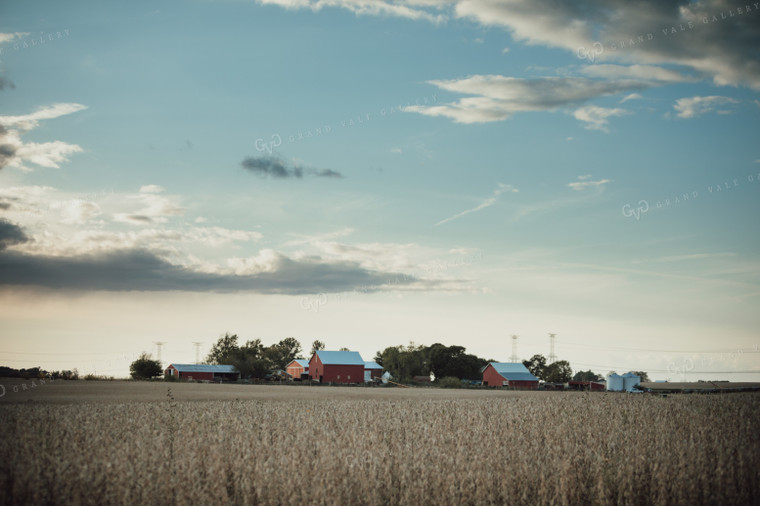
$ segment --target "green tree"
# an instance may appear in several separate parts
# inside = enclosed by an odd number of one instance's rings
[[[289,337],[282,340],[278,343],[269,347],[264,350],[264,357],[272,363],[275,369],[285,369],[285,367],[301,353],[301,345],[294,337]]]
[[[572,370],[568,361],[561,361],[554,362],[546,367],[543,372],[543,380],[550,383],[564,383],[570,381],[572,374]]]
[[[640,377],[640,381],[643,383],[644,382],[649,382],[650,380],[647,373],[643,371],[630,371],[634,374]]]
[[[480,368],[487,364],[485,360],[471,354],[465,354],[465,347],[453,345],[448,347],[436,342],[427,349],[427,362],[431,371],[439,379],[447,377],[455,377],[461,379],[480,379]]]
[[[542,354],[536,354],[528,360],[522,362],[525,367],[535,376],[543,380],[544,378],[544,370],[547,365],[547,360]]]
[[[316,351],[325,350],[326,346],[324,342],[319,340],[314,340],[312,344],[311,350],[310,353],[310,357],[313,356]]]
[[[225,360],[226,360],[234,356],[240,349],[238,345],[238,337],[236,334],[230,335],[229,333],[225,333],[212,347],[206,358],[206,362],[212,364],[225,364]]]
[[[143,352],[130,366],[130,374],[133,379],[140,380],[152,379],[152,378],[160,376],[162,373],[162,366],[157,360],[153,360],[149,354]]]
[[[574,381],[597,381],[601,379],[599,375],[595,373],[590,370],[586,371],[580,371],[576,372],[572,379]]]
[[[398,380],[403,381],[409,380],[414,376],[418,376],[429,375],[430,371],[427,361],[427,348],[421,345],[415,346],[413,342],[407,347],[401,346],[389,347],[378,353],[381,362],[377,362],[382,365],[385,370],[390,372],[392,376]]]

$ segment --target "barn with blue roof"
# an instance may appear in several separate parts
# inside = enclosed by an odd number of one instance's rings
[[[535,377],[522,363],[504,363],[490,362],[483,370],[483,386],[506,387],[517,389],[538,390],[539,378]]]
[[[165,376],[171,376],[177,379],[195,381],[234,381],[240,379],[240,374],[234,366],[230,365],[190,364],[170,364],[164,372]]]
[[[333,351],[319,350],[313,354],[309,362],[309,377],[320,382],[337,383],[362,383],[364,380],[365,362],[358,352],[350,351]]]

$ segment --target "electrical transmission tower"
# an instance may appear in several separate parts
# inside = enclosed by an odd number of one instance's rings
[[[554,333],[549,333],[550,341],[550,353],[548,359],[548,363],[550,364],[556,362],[555,345],[555,340],[556,334]]]
[[[517,335],[513,335],[511,336],[512,340],[512,354],[511,359],[510,357],[511,362],[516,363],[519,361],[517,353],[517,341],[519,336]]]
[[[161,362],[161,354],[162,346],[166,343],[164,342],[159,342],[157,341],[153,343],[157,346],[157,360],[160,364]]]
[[[202,343],[203,342],[193,342],[194,345],[196,349],[196,358],[195,362],[196,364],[200,364],[200,347]]]

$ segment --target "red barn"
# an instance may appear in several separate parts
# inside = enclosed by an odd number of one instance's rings
[[[327,351],[321,350],[314,353],[309,362],[309,377],[321,382],[336,383],[360,383],[364,381],[364,377],[365,363],[361,356],[358,352],[346,351]]]
[[[505,386],[516,389],[538,390],[539,379],[532,374],[522,363],[502,363],[490,362],[483,370],[483,385],[486,386],[498,387]]]
[[[292,379],[297,380],[301,380],[303,374],[308,374],[309,366],[308,361],[301,359],[295,359],[289,363],[286,367],[286,371],[288,375],[290,375]]]
[[[240,373],[231,365],[186,364],[170,364],[164,372],[165,376],[173,376],[180,379],[199,381],[233,381],[240,378]]]

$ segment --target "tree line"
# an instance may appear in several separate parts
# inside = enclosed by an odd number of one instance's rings
[[[435,343],[429,346],[411,344],[406,346],[402,345],[388,347],[376,353],[374,360],[390,373],[396,381],[409,382],[415,378],[428,377],[432,374],[436,379],[449,378],[476,381],[481,380],[483,368],[490,362],[497,362],[492,359],[486,359],[467,353],[464,346]],[[264,345],[260,339],[249,340],[241,345],[239,335],[226,333],[212,345],[203,363],[232,365],[240,372],[242,379],[262,379],[278,370],[284,370],[293,359],[305,359],[300,342],[293,337],[288,337],[268,346]],[[562,360],[549,363],[544,355],[537,354],[522,363],[533,375],[547,383],[565,383],[569,381],[602,381],[602,376],[592,371],[579,371],[574,374],[568,361]],[[159,376],[164,372],[160,363],[144,352],[130,367],[131,376],[136,379],[147,379]],[[314,340],[308,357],[326,347],[324,341]],[[641,377],[642,382],[648,381],[648,375],[642,371],[631,371]]]

